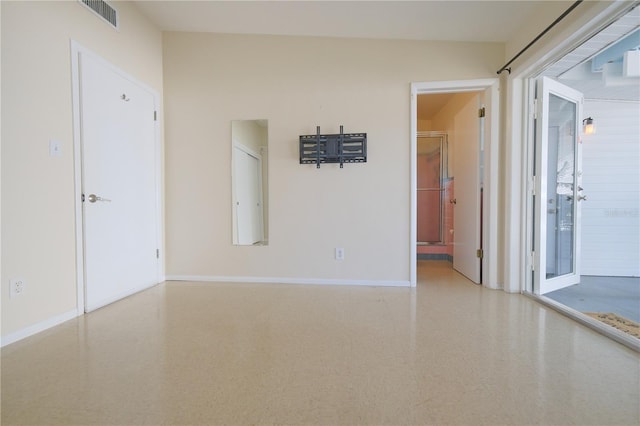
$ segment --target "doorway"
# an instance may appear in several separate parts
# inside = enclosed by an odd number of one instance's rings
[[[599,31],[586,38],[582,45],[566,51],[554,62],[529,77],[529,99],[536,99],[537,108],[528,121],[532,131],[528,142],[529,185],[527,189],[529,266],[525,291],[536,295],[543,302],[628,346],[638,347],[638,333],[633,341],[619,331],[632,322],[636,331],[640,322],[640,225],[638,210],[640,203],[640,121],[640,67],[640,29],[638,25],[640,10],[630,10],[613,19]],[[595,129],[588,128],[586,124],[595,124]]]
[[[491,288],[498,288],[496,269],[497,239],[497,148],[498,84],[496,79],[483,80],[419,83],[412,83],[411,210],[411,238],[410,257],[411,285],[416,286],[418,254],[423,258],[427,255],[450,256],[455,269],[473,281]],[[441,245],[418,245],[418,146],[419,134],[424,131],[435,131],[447,134],[449,146],[447,164],[449,182],[442,182],[440,186],[444,194],[441,220],[444,225]],[[431,96],[432,119],[418,116],[418,103],[426,99],[428,106]],[[451,219],[447,227],[447,214]],[[459,142],[456,148],[455,139]]]
[[[160,148],[157,115],[159,97],[157,93],[80,45],[72,42],[72,59],[74,118],[74,152],[76,191],[76,205],[78,304],[78,313],[88,312],[152,286],[161,281],[161,251]]]
[[[544,294],[579,282],[580,274],[580,258],[581,216],[583,201],[587,198],[583,195],[582,170],[582,149],[580,124],[584,100],[582,93],[549,78],[543,77],[536,81],[536,88],[538,111],[536,115],[535,172],[534,178],[535,184],[534,197],[536,229],[534,245],[535,279],[534,283],[536,294]]]

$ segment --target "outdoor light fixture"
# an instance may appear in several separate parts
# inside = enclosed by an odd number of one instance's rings
[[[583,120],[583,131],[585,135],[590,135],[595,133],[595,130],[594,119],[590,117],[589,117]]]

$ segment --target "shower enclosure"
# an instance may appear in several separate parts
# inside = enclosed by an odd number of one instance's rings
[[[448,149],[447,134],[443,132],[428,131],[430,132],[418,132],[417,137],[417,245],[445,245],[444,233],[445,199],[446,182],[448,178]]]

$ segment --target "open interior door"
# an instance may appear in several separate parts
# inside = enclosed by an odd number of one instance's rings
[[[449,201],[454,203],[454,231],[453,268],[471,280],[475,283],[481,283],[481,260],[477,253],[481,246],[481,219],[480,215],[481,203],[480,163],[481,143],[481,119],[479,115],[479,109],[481,102],[479,94],[474,94],[455,115],[453,133],[453,156],[455,183],[455,199]]]
[[[580,231],[581,201],[585,199],[582,193],[581,180],[581,138],[580,117],[582,116],[583,94],[546,77],[537,80],[536,123],[535,127],[534,208],[534,292],[540,295],[578,283],[580,279]]]

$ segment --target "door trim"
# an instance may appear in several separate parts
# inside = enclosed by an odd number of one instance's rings
[[[484,165],[484,193],[485,199],[482,229],[485,247],[482,263],[483,273],[483,286],[496,289],[502,286],[497,282],[498,240],[498,190],[499,130],[499,80],[495,78],[487,79],[423,82],[411,83],[411,101],[410,184],[410,282],[412,287],[416,287],[417,281],[417,165],[417,94],[450,93],[490,90],[491,97],[488,101],[489,119],[485,126],[490,133],[490,138],[485,138]]]
[[[74,198],[76,245],[76,284],[77,290],[76,309],[77,315],[83,315],[85,311],[85,274],[84,261],[85,257],[84,244],[83,210],[82,193],[82,151],[80,105],[80,63],[79,58],[81,54],[90,56],[118,74],[135,84],[145,89],[153,95],[157,118],[154,124],[155,131],[156,173],[157,177],[156,182],[156,234],[159,252],[157,275],[160,282],[164,281],[164,270],[165,258],[163,226],[164,222],[163,209],[163,195],[162,191],[164,179],[162,168],[162,162],[163,154],[160,133],[160,97],[158,92],[80,44],[74,40],[70,40],[71,58],[72,101],[74,168]]]

